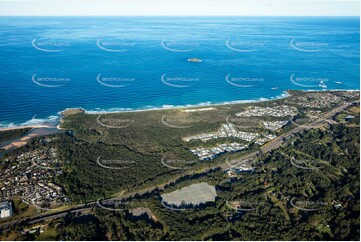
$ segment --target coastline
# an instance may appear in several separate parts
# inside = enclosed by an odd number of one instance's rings
[[[139,112],[154,111],[169,110],[178,109],[199,108],[219,106],[228,105],[244,104],[253,103],[257,103],[280,100],[293,96],[289,93],[291,92],[338,92],[344,91],[351,92],[360,92],[360,89],[351,89],[347,90],[341,89],[333,89],[331,90],[288,90],[284,91],[279,95],[273,98],[264,98],[262,97],[257,99],[245,100],[239,100],[219,102],[220,103],[205,102],[196,104],[176,105],[164,105],[161,107],[153,107],[137,109],[127,108],[121,108],[114,110],[114,111],[110,109],[98,111],[94,110],[88,110],[81,107],[68,108],[57,113],[60,114],[65,111],[69,110],[78,109],[83,109],[85,114],[103,114],[126,113]]]
[[[20,129],[32,128],[30,129],[39,128],[54,128],[54,126],[49,124],[41,124],[37,125],[33,125],[17,126],[5,128],[1,128],[0,131],[0,132],[4,131],[8,131]]]
[[[279,95],[273,98],[261,98],[250,100],[240,100],[228,101],[217,103],[207,102],[195,104],[177,105],[164,105],[161,107],[152,107],[139,109],[123,108],[115,109],[114,111],[110,109],[98,111],[94,110],[87,110],[81,107],[65,108],[67,109],[57,112],[58,116],[59,115],[57,123],[51,124],[50,122],[46,122],[32,125],[15,125],[12,127],[8,127],[0,128],[0,132],[5,131],[20,129],[29,128],[56,128],[59,130],[65,130],[60,127],[62,123],[62,119],[67,116],[66,112],[71,112],[74,110],[82,110],[82,113],[90,115],[101,114],[131,113],[141,112],[156,111],[167,110],[184,109],[193,108],[191,109],[210,107],[241,104],[257,103],[280,100],[293,96],[289,92],[305,92],[303,93],[312,92],[339,92],[343,91],[350,92],[360,92],[360,89],[351,89],[347,90],[341,89],[332,89],[330,90],[288,90],[284,91]],[[49,117],[54,117],[53,115]]]
[[[81,108],[81,109],[85,110],[84,114],[105,114],[122,113],[143,112],[152,111],[169,110],[178,109],[199,108],[210,107],[228,105],[238,104],[257,103],[278,100],[283,99],[291,96],[292,95],[288,92],[294,90],[289,90],[289,91],[285,91],[280,95],[277,96],[273,98],[261,98],[249,100],[239,100],[219,102],[220,103],[205,102],[196,104],[176,105],[164,105],[161,107],[153,107],[138,109],[133,109],[127,108],[111,111],[104,110],[98,111],[92,110],[88,110]],[[78,109],[76,108],[67,108],[70,109]],[[60,113],[63,112],[62,110]]]

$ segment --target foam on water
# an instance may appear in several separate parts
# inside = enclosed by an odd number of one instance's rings
[[[321,92],[324,85],[313,87],[304,87],[295,84],[305,85],[302,80],[322,78],[328,89],[347,90],[360,88],[360,75],[359,18],[305,17],[181,17],[173,18],[161,17],[157,18],[137,17],[132,18],[110,17],[49,17],[45,18],[29,17],[16,17],[8,18],[0,17],[0,93],[0,127],[54,123],[58,122],[59,110],[75,107],[81,107],[89,113],[124,112],[214,105],[265,101],[285,97],[284,91],[313,89]],[[305,43],[324,44],[319,52],[302,52],[290,47],[291,39]],[[109,52],[103,50],[96,45],[99,39],[111,43],[119,43],[123,48],[128,47],[126,52]],[[42,43],[41,48],[54,49],[54,46],[45,46],[55,40],[66,45],[58,52],[44,52],[32,46],[34,39]],[[135,81],[106,86],[96,81],[100,73],[103,78],[131,79]],[[179,49],[186,49],[191,45],[190,52],[173,52],[161,46],[162,39],[174,48],[180,45]],[[238,52],[226,47],[227,40],[237,49],[255,49],[255,52]],[[191,63],[186,60],[191,57],[202,59],[203,63]],[[161,81],[163,74],[171,80],[168,84]],[[45,77],[59,81],[38,82]],[[291,75],[298,80],[294,85],[290,79]],[[178,81],[184,78],[196,81]],[[261,81],[247,81],[255,78]],[[68,81],[61,82],[65,77]]]

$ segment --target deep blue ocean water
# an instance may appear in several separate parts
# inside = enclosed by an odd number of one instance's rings
[[[109,111],[132,110],[249,100],[262,100],[280,97],[289,89],[305,90],[360,89],[360,35],[359,17],[183,17],[11,17],[0,17],[0,127],[55,121],[58,111],[73,107],[82,107],[89,111]],[[202,59],[199,63],[186,61],[192,57]]]

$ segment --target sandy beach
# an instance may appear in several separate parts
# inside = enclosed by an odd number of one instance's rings
[[[32,126],[26,126],[9,128],[2,130],[0,130],[0,132],[6,130],[14,130],[18,129],[31,128],[31,130],[21,137],[15,138],[10,139],[6,141],[0,142],[0,148],[4,152],[1,152],[0,153],[0,157],[5,153],[2,153],[5,152],[16,149],[25,145],[29,143],[33,138],[38,137],[45,135],[53,134],[59,132],[59,128],[58,130],[55,126],[47,125],[34,125]]]
[[[39,124],[39,125],[22,126],[11,127],[5,128],[0,128],[0,132],[5,131],[7,131],[20,129],[32,128],[30,129],[37,128],[54,128],[54,126],[50,125],[43,124]]]

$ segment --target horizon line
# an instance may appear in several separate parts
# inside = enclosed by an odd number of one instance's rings
[[[360,15],[0,15],[0,17],[360,17]]]

